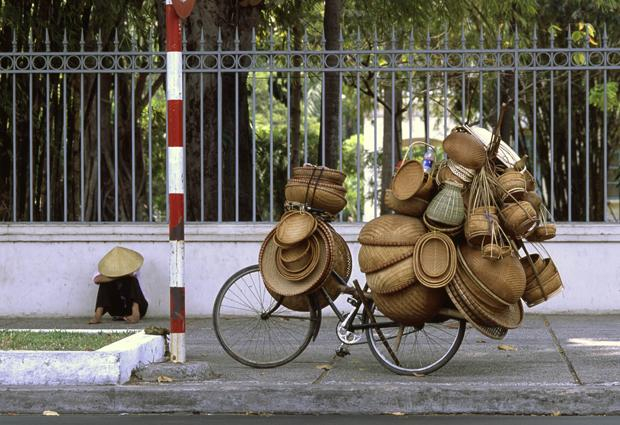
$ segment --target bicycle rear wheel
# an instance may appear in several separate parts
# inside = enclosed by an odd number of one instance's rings
[[[462,342],[466,326],[466,321],[459,319],[450,319],[440,323],[426,323],[422,327],[404,326],[389,328],[384,328],[380,330],[384,338],[382,339],[377,328],[366,328],[366,335],[370,350],[378,361],[389,370],[400,375],[422,375],[429,374],[443,367],[456,353]],[[382,316],[376,316],[378,322],[384,322],[389,320]],[[369,317],[365,313],[365,322],[368,323]]]
[[[219,292],[214,305],[213,322],[215,333],[224,350],[233,358],[243,364],[258,368],[267,368],[280,366],[296,358],[307,346],[312,339],[317,321],[317,314],[308,296],[308,311],[293,311],[281,305],[265,288],[258,265],[253,265],[240,270],[228,279]]]

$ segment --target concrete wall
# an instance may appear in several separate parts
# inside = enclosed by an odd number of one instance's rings
[[[75,224],[61,225],[35,224],[2,224],[0,228],[0,316],[88,316],[93,310],[97,287],[90,280],[98,261],[109,249],[118,244],[140,251],[145,258],[140,281],[150,304],[149,315],[165,316],[169,314],[167,226],[158,224],[96,225]],[[535,308],[535,312],[620,312],[620,226],[607,224],[572,225],[558,225],[558,237],[545,244],[558,267],[565,285],[565,292]],[[240,268],[256,263],[260,244],[271,227],[267,224],[201,224],[186,226],[186,260],[187,314],[197,316],[210,315],[214,299],[220,287],[230,275]],[[354,277],[364,279],[355,262],[359,246],[356,241],[360,226],[356,223],[335,226],[349,243],[354,259]]]

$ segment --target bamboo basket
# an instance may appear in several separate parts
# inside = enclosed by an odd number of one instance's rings
[[[416,283],[398,291],[389,293],[372,293],[374,302],[379,310],[386,316],[394,321],[404,325],[421,325],[433,319],[438,314],[440,309],[448,302],[448,298],[444,289],[433,289]]]

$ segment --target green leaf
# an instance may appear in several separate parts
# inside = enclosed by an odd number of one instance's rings
[[[593,106],[601,110],[605,110],[605,92],[603,84],[597,84],[590,89],[589,98],[589,103]],[[619,109],[620,105],[618,97],[618,82],[609,82],[607,85],[607,110],[609,111]]]

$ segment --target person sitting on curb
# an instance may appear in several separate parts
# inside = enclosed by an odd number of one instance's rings
[[[108,312],[115,320],[124,320],[130,323],[136,323],[146,314],[148,303],[140,287],[138,279],[138,271],[142,265],[144,260],[143,256],[137,252],[123,247],[115,247],[106,254],[98,264],[98,269],[93,278],[94,283],[99,285],[96,301],[95,314],[88,324],[96,324],[101,323],[101,317]]]

